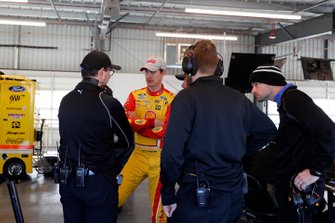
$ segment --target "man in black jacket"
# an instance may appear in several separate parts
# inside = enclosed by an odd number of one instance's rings
[[[161,177],[162,187],[161,192],[164,211],[171,218],[171,222],[195,223],[199,222],[232,223],[238,220],[244,207],[242,157],[248,152],[254,152],[261,148],[274,138],[276,132],[276,128],[269,118],[254,105],[243,95],[230,88],[223,85],[223,80],[214,74],[218,64],[218,56],[214,43],[208,40],[201,40],[189,49],[183,61],[184,72],[191,75],[192,84],[178,93],[172,103],[170,118],[168,122],[161,159]],[[177,182],[180,186],[176,195],[175,186]]]
[[[335,155],[335,126],[333,122],[313,101],[310,97],[301,91],[293,84],[287,84],[281,71],[278,67],[271,65],[258,66],[251,75],[250,80],[253,87],[252,92],[257,100],[261,102],[267,100],[271,100],[277,103],[280,120],[277,136],[275,140],[278,147],[278,151],[275,159],[275,188],[276,197],[279,208],[279,222],[286,223],[295,223],[302,222],[307,223],[314,222],[318,222],[315,215],[316,209],[318,198],[323,196],[324,187],[325,171],[330,165]]]
[[[81,71],[83,79],[75,88],[62,99],[59,109],[59,121],[60,143],[59,151],[61,160],[60,171],[60,199],[63,206],[64,220],[65,223],[83,223],[104,222],[115,223],[117,219],[118,195],[118,188],[116,179],[116,175],[122,169],[121,165],[125,163],[127,151],[133,146],[133,134],[123,108],[119,101],[112,96],[110,90],[105,87],[115,69],[120,69],[120,67],[112,64],[110,59],[105,53],[97,51],[93,51],[85,56],[81,64]],[[124,153],[119,151],[123,149]]]

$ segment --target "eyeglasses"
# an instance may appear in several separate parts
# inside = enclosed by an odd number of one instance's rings
[[[110,76],[114,76],[113,75],[115,72],[115,70],[107,67],[106,69],[105,67],[105,70],[110,72]]]

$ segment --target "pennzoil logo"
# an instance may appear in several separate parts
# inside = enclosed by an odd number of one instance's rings
[[[26,115],[24,114],[8,114],[8,116],[14,119],[20,119]]]
[[[10,103],[19,101],[23,98],[24,98],[25,95],[23,94],[21,95],[12,95],[8,98],[10,99]]]
[[[26,133],[24,132],[17,132],[11,131],[7,131],[7,135],[23,135]]]
[[[24,142],[24,138],[7,138],[6,140],[6,144],[22,144]]]
[[[14,129],[21,128],[21,122],[17,121],[13,121],[11,124],[11,128],[16,128]]]
[[[9,89],[10,91],[15,92],[23,92],[27,89],[25,87],[21,86],[10,86]]]
[[[146,122],[146,120],[142,119],[137,119],[136,121],[135,119],[135,124],[140,125],[144,125]]]

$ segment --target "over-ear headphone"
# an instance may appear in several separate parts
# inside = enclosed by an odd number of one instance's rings
[[[193,45],[192,45],[184,52],[188,52],[192,55],[186,55],[183,57],[182,64],[182,68],[184,72],[185,73],[190,75],[193,76],[197,73],[198,67],[197,60],[196,62],[195,56],[193,50],[195,46]],[[221,76],[222,75],[224,71],[223,58],[221,54],[217,53],[219,58],[218,61],[218,63],[214,74],[217,76]]]
[[[289,202],[292,202],[295,207],[300,208],[306,208],[316,207],[320,206],[322,199],[322,198],[316,191],[318,187],[316,183],[309,185],[306,189],[302,191],[298,190],[294,184],[294,180],[295,176],[291,178],[290,187],[291,190],[288,197]]]
[[[224,70],[223,58],[221,54],[217,53],[219,56],[218,64],[215,71],[215,76],[218,76],[219,77],[223,74]]]
[[[198,68],[198,64],[197,64],[193,50],[195,46],[193,45],[191,45],[187,50],[186,48],[185,54],[182,61],[182,68],[184,72],[185,73],[190,75],[193,76],[197,73]]]

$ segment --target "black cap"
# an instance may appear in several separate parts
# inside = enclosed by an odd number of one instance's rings
[[[185,77],[188,75],[184,73],[185,74],[176,74],[175,77],[179,80],[184,81]]]
[[[81,69],[87,71],[99,70],[102,68],[109,68],[115,70],[120,70],[121,68],[120,66],[112,64],[110,58],[105,53],[98,51],[93,51],[89,53],[83,58],[83,59],[82,63],[80,65]]]

